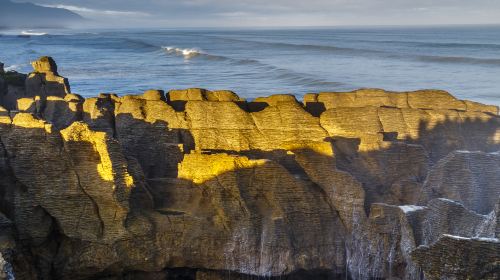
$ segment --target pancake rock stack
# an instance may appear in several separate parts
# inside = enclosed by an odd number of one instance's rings
[[[32,64],[35,71],[28,75],[1,71],[0,79],[0,278],[32,279],[243,279],[256,277],[304,279],[498,279],[500,271],[499,257],[500,161],[500,120],[497,107],[457,99],[445,91],[388,92],[376,89],[363,89],[352,92],[307,94],[301,103],[293,95],[275,95],[248,102],[232,92],[195,89],[169,91],[150,90],[141,95],[102,94],[91,99],[71,93],[68,81],[57,73],[57,66],[51,58],[44,57]]]

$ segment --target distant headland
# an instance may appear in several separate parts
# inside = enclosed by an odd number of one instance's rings
[[[15,28],[62,28],[85,21],[85,19],[79,15],[66,9],[45,7],[30,3],[18,3],[7,0],[0,0],[0,29]]]

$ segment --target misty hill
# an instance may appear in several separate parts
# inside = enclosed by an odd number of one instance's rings
[[[0,28],[51,28],[64,27],[70,24],[84,20],[81,16],[75,13],[65,9],[53,8],[39,6],[31,3],[17,3],[7,0],[0,0]]]

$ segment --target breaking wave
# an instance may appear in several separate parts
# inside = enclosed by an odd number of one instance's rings
[[[21,35],[38,36],[43,36],[48,34],[49,33],[41,32],[36,32],[32,30],[23,30],[21,33]]]
[[[15,71],[20,69],[20,68],[24,66],[25,65],[18,64],[15,64],[5,67],[4,68],[5,71]]]
[[[187,59],[189,59],[202,54],[204,53],[200,50],[196,48],[181,48],[170,46],[165,46],[167,47],[162,47],[167,53],[182,56]]]
[[[197,48],[180,48],[171,46],[173,47],[162,47],[163,50],[168,53],[173,55],[182,56],[186,59],[189,59],[195,57],[199,57],[206,60],[223,62],[233,66],[252,66],[254,70],[268,77],[273,76],[277,79],[284,80],[296,84],[314,87],[327,87],[334,88],[343,85],[342,83],[329,81],[317,78],[305,73],[301,73],[288,69],[277,67],[273,65],[267,64],[255,59],[233,58],[233,57],[211,54],[204,52]]]

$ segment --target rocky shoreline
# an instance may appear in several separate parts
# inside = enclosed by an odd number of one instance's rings
[[[101,94],[93,98],[84,98],[71,92],[68,80],[59,75],[54,59],[43,57],[33,63],[34,71],[28,75],[0,70],[0,264],[0,278],[37,279],[268,279],[498,279],[500,275],[499,251],[500,171],[500,120],[497,107],[457,99],[447,92],[435,90],[396,93],[377,89],[361,89],[353,92],[306,94],[302,103],[292,95],[275,95],[246,101],[233,92],[195,89],[164,91],[151,89],[140,95]]]

